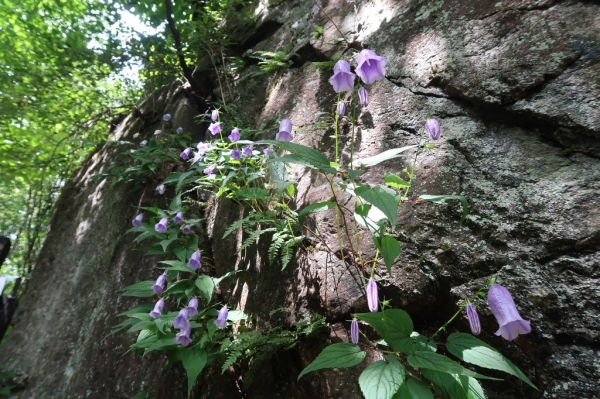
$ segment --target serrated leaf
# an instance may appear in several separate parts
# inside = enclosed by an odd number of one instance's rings
[[[410,336],[413,330],[413,323],[409,316],[405,311],[398,309],[390,309],[383,312],[371,313],[365,313],[355,314],[355,317],[370,324],[381,336],[385,340],[387,345],[397,352],[410,353],[414,343]]]
[[[466,197],[462,196],[446,195],[422,195],[418,198],[427,201],[437,203],[445,203],[446,200],[450,199],[454,199],[459,200],[462,204],[463,210],[459,224],[463,224],[462,223],[468,214],[468,203]]]
[[[402,384],[400,388],[394,396],[393,399],[434,399],[433,395],[430,389],[427,385],[422,382],[418,380],[413,378],[409,378]]]
[[[362,392],[366,399],[391,399],[398,390],[404,381],[405,373],[404,367],[396,359],[392,359],[388,362],[381,360],[377,361],[369,365],[361,374],[359,378],[359,384]]]
[[[421,368],[434,370],[450,374],[462,375],[482,379],[498,380],[500,379],[485,376],[468,369],[467,369],[456,362],[445,356],[436,353],[425,351],[417,351],[408,357],[408,363],[413,367],[423,369]]]
[[[379,209],[387,218],[394,229],[397,222],[397,216],[398,204],[394,197],[380,187],[369,188],[365,186],[361,186],[354,189],[355,194]]]
[[[336,343],[325,348],[314,361],[303,370],[298,377],[298,380],[304,375],[310,372],[326,368],[345,368],[355,366],[364,360],[366,353],[360,350],[360,348],[356,345],[348,343]]]
[[[469,334],[461,333],[455,333],[448,336],[447,347],[448,351],[458,358],[466,362],[485,368],[503,371],[519,378],[537,391],[537,387],[511,362],[507,359],[499,352],[484,342]]]
[[[191,348],[187,348],[182,351],[181,359],[187,375],[188,379],[188,398],[191,392],[191,389],[197,377],[206,365],[207,361],[207,356],[206,351],[198,346],[196,346]]]
[[[362,167],[366,167],[375,165],[390,159],[396,158],[400,156],[399,154],[407,150],[417,147],[416,145],[411,145],[405,147],[387,150],[377,155],[370,157],[355,160],[354,164]]]
[[[395,238],[385,235],[380,238],[373,236],[374,243],[380,251],[383,257],[389,274],[391,275],[391,267],[396,257],[400,254],[401,250],[400,244]]]
[[[298,214],[298,218],[301,219],[308,214],[313,213],[322,212],[333,208],[337,206],[335,202],[324,201],[326,202],[320,202],[311,204],[302,209]]]

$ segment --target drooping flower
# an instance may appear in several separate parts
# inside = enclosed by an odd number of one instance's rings
[[[132,221],[133,226],[136,227],[140,227],[143,219],[143,215],[141,214],[139,214],[135,216],[135,217]]]
[[[183,225],[180,229],[184,235],[189,235],[191,232],[191,226],[189,225]]]
[[[469,321],[471,332],[475,335],[479,335],[481,332],[481,327],[479,319],[478,314],[475,307],[473,305],[469,304],[466,307],[467,316]]]
[[[356,73],[365,84],[370,84],[378,80],[385,78],[386,70],[385,72],[386,58],[379,56],[373,51],[368,49],[364,49],[357,55],[357,62]]]
[[[439,139],[440,135],[440,127],[439,122],[435,119],[428,119],[426,122],[425,126],[425,130],[428,136],[431,140],[435,140]]]
[[[179,134],[183,133],[183,129],[182,127],[178,127],[176,131],[177,134]]]
[[[208,175],[213,174],[214,174],[217,167],[217,165],[215,164],[213,164],[203,170],[203,173]]]
[[[168,219],[167,218],[163,218],[158,222],[160,223],[155,224],[155,231],[162,233],[166,232],[168,223]]]
[[[197,298],[196,297],[192,297],[194,298],[191,298],[186,309],[188,310],[188,318],[190,318],[198,314],[198,309],[197,311],[198,305],[199,303]]]
[[[270,154],[269,148],[265,148],[264,150],[263,148],[263,153],[265,157],[269,157],[269,152]]]
[[[497,320],[500,328],[494,335],[500,335],[504,338],[511,341],[521,334],[531,333],[530,321],[522,319],[517,309],[514,301],[510,293],[505,287],[497,284],[492,284],[488,292],[488,304]]]
[[[238,128],[234,128],[231,133],[228,137],[231,142],[235,142],[239,140],[240,138],[240,132]]]
[[[201,254],[199,251],[195,251],[191,256],[190,260],[189,260],[187,265],[193,270],[196,270],[201,267]]]
[[[157,186],[155,190],[161,195],[163,195],[165,191],[165,187],[164,184],[159,184],[161,185]]]
[[[162,132],[162,130],[155,130],[154,134],[155,136],[159,136]]]
[[[231,159],[234,160],[240,160],[241,156],[241,151],[238,149],[236,149],[231,151]]]
[[[155,283],[151,288],[152,289],[154,293],[159,294],[163,292],[167,281],[166,276],[168,272],[166,269],[165,272],[158,277]]]
[[[279,131],[276,136],[276,140],[285,141],[292,141],[293,139],[292,130],[293,128],[291,120],[287,119],[283,119],[280,124],[280,125]]]
[[[143,148],[144,147],[146,146],[148,142],[147,140],[142,140],[144,141],[140,142],[139,146]]]
[[[163,120],[165,121],[169,121],[171,119],[171,115],[170,114],[167,114],[163,115]]]
[[[203,155],[204,154],[211,148],[211,143],[201,142],[197,145],[198,152]]]
[[[362,87],[358,89],[359,102],[362,107],[366,107],[367,106],[369,102],[369,98],[368,91],[363,87]]]
[[[184,308],[179,311],[178,316],[176,316],[173,322],[173,327],[177,329],[184,329],[188,323],[189,312],[187,308]]]
[[[334,74],[329,80],[330,84],[332,84],[334,91],[338,93],[345,91],[353,90],[354,84],[355,75],[350,72],[350,64],[344,60],[339,60],[334,66]]]
[[[219,111],[215,109],[211,113],[211,119],[213,122],[217,120],[219,116]]]
[[[153,310],[149,313],[150,316],[155,319],[160,317],[164,308],[165,303],[164,299],[160,298],[156,303]]]
[[[227,322],[228,310],[226,306],[224,306],[219,310],[217,319],[214,322],[215,325],[220,328],[224,328],[227,326]]]
[[[191,325],[190,323],[186,321],[186,324],[184,328],[183,327],[177,335],[176,333],[175,343],[181,345],[185,347],[191,343],[192,339],[190,338],[191,330]]]
[[[245,147],[243,150],[244,155],[247,157],[253,156],[252,155],[252,145]]]
[[[352,320],[351,325],[351,341],[353,344],[357,344],[359,340],[359,328],[357,320]]]
[[[183,160],[187,160],[189,159],[190,151],[191,153],[191,148],[186,148],[181,154],[180,152],[180,156]]]
[[[140,135],[139,133],[135,133],[133,136],[133,139],[137,139]]]
[[[345,102],[341,101],[337,104],[337,113],[339,117],[343,117],[345,115],[347,108]]]
[[[369,310],[372,312],[377,312],[378,310],[378,290],[376,282],[373,279],[369,279],[366,288],[367,299]]]
[[[173,219],[173,221],[177,224],[181,224],[183,220],[183,212],[179,211]]]
[[[221,128],[220,127],[221,123],[219,122],[214,122],[209,125],[208,129],[212,134],[213,136],[218,134],[221,132]]]

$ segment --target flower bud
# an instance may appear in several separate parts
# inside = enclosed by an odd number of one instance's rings
[[[211,113],[211,119],[213,122],[217,120],[219,116],[219,111],[215,109]]]
[[[471,331],[473,335],[479,335],[481,332],[481,327],[479,319],[478,314],[475,307],[473,305],[469,304],[466,307],[467,316],[469,321]]]
[[[369,102],[369,98],[368,91],[363,87],[362,87],[358,89],[359,102],[362,107],[366,107],[367,106]]]
[[[353,344],[357,344],[359,340],[359,328],[357,320],[352,320],[351,325],[351,341]]]
[[[341,101],[337,104],[337,112],[339,117],[343,117],[345,114],[347,109],[346,106],[345,102]]]
[[[378,290],[376,282],[372,279],[369,279],[366,288],[367,299],[369,310],[372,312],[377,312],[378,310],[379,303],[378,302]]]
[[[435,140],[439,139],[440,135],[440,127],[439,122],[435,119],[428,119],[426,122],[425,126],[425,130],[430,140]]]

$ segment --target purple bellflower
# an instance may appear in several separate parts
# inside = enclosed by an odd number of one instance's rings
[[[232,160],[240,160],[241,156],[241,151],[237,149],[231,151],[231,155],[230,155]]]
[[[167,230],[168,220],[167,218],[163,218],[158,222],[160,223],[155,224],[155,231],[159,232],[160,233],[165,233]]]
[[[227,322],[228,310],[226,306],[224,306],[219,310],[218,315],[218,317],[214,322],[215,325],[220,328],[224,328],[227,326]]]
[[[276,140],[285,141],[292,141],[293,139],[292,130],[293,128],[291,120],[287,119],[283,119],[280,124],[280,125],[279,131],[276,136]]]
[[[213,136],[218,134],[221,132],[221,128],[220,127],[221,123],[219,122],[214,122],[216,123],[211,123],[208,128],[208,129],[211,133]]]
[[[243,154],[247,157],[253,156],[252,155],[252,145],[248,146],[243,149]]]
[[[369,310],[372,312],[377,312],[379,303],[378,302],[378,290],[376,282],[372,279],[369,279],[366,288],[367,299]]]
[[[357,55],[357,62],[356,73],[365,84],[370,84],[378,80],[385,78],[386,70],[385,72],[386,58],[379,56],[373,51],[368,49],[364,49]]]
[[[183,129],[182,127],[178,127],[176,131],[177,134],[179,134],[183,133]]]
[[[189,225],[183,225],[180,229],[184,235],[189,235],[191,232],[191,226]]]
[[[177,224],[181,224],[183,221],[183,212],[179,211],[181,212],[177,212],[176,216],[173,219],[173,221]]]
[[[173,322],[173,327],[177,329],[182,329],[186,328],[186,324],[188,324],[187,320],[189,316],[189,313],[188,308],[184,308],[179,311],[178,316],[176,316]]]
[[[475,307],[473,305],[469,304],[466,307],[467,316],[469,321],[471,331],[473,335],[479,335],[481,332],[481,327],[479,319],[478,314]]]
[[[167,114],[163,115],[163,120],[165,121],[169,121],[171,119],[171,115],[170,114]]]
[[[166,276],[168,272],[166,269],[165,272],[158,277],[155,284],[151,287],[154,293],[159,294],[163,292],[167,281]]]
[[[142,140],[144,141],[140,142],[139,146],[143,148],[144,147],[146,146],[148,142],[147,140]]]
[[[191,331],[191,327],[190,323],[186,321],[186,323],[185,327],[181,329],[179,333],[176,335],[175,342],[177,344],[179,344],[185,347],[190,344],[192,340],[190,337]]]
[[[161,185],[157,186],[155,190],[159,193],[157,194],[163,195],[165,192],[165,188],[164,184],[159,184]]]
[[[203,173],[208,175],[215,174],[215,169],[216,171],[217,165],[215,164],[213,164],[203,170]]]
[[[132,221],[133,226],[136,227],[140,227],[143,219],[143,215],[141,214],[139,214],[135,216],[135,217]]]
[[[522,319],[517,309],[514,301],[510,293],[505,287],[497,284],[492,284],[488,292],[488,304],[497,320],[500,328],[494,335],[500,335],[504,338],[511,341],[521,334],[531,333],[530,321]]]
[[[351,325],[351,341],[353,344],[357,344],[359,340],[359,328],[357,320],[352,320]]]
[[[202,156],[203,155],[211,148],[211,143],[201,142],[197,144],[198,154],[199,152]]]
[[[240,132],[238,128],[234,128],[231,133],[228,137],[231,142],[235,142],[239,140],[240,138]]]
[[[440,127],[439,122],[435,119],[428,119],[426,122],[425,126],[425,130],[430,140],[435,140],[439,139],[440,135]]]
[[[164,308],[165,303],[164,299],[160,298],[156,303],[153,310],[149,313],[150,316],[155,319],[160,317]]]
[[[344,60],[339,60],[334,66],[334,75],[328,80],[336,93],[353,90],[354,86],[354,80],[356,76],[350,72],[350,64]]]
[[[192,255],[187,265],[193,270],[196,270],[201,267],[201,254],[199,251],[195,251]]]
[[[211,113],[211,119],[213,122],[217,120],[219,116],[219,111],[215,109]]]
[[[265,148],[264,150],[263,148],[263,152],[264,156],[268,158],[269,156],[269,152],[270,154],[269,148]]]
[[[359,102],[362,107],[366,107],[369,103],[369,98],[368,91],[363,87],[362,87],[358,89]]]
[[[183,160],[187,160],[189,159],[190,151],[191,153],[191,148],[187,148],[182,152],[180,154],[180,158],[182,158]]]
[[[347,108],[345,102],[341,101],[337,104],[337,113],[339,117],[343,117],[346,113]]]
[[[199,303],[197,298],[196,297],[192,297],[194,298],[191,298],[186,309],[188,310],[188,318],[190,318],[198,314],[198,309],[197,311],[198,305]]]

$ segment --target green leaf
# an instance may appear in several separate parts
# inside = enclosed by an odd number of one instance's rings
[[[211,300],[212,296],[216,284],[213,278],[206,276],[201,276],[194,282],[200,291],[201,294],[206,300],[208,304]]]
[[[359,384],[362,392],[366,399],[391,399],[403,383],[405,376],[405,370],[399,361],[390,357],[386,357],[390,361],[379,360],[369,365],[361,374],[359,378]]]
[[[416,145],[412,145],[404,147],[388,150],[381,153],[377,155],[371,157],[360,159],[355,160],[354,164],[362,167],[366,167],[375,165],[390,159],[396,158],[400,156],[399,154],[407,150],[417,147]]]
[[[320,202],[311,204],[302,209],[298,214],[299,219],[301,219],[308,214],[313,213],[322,212],[333,208],[337,206],[335,202],[324,201],[326,202]]]
[[[268,202],[273,201],[273,198],[269,195],[267,191],[261,188],[252,187],[246,188],[236,191],[233,195],[233,197],[238,198],[245,200],[249,200],[258,199],[263,200]]]
[[[418,380],[413,378],[409,378],[402,384],[400,388],[394,396],[393,399],[434,399],[433,395],[430,389],[427,385],[422,382]]]
[[[311,148],[296,143],[274,140],[263,140],[256,143],[261,144],[272,144],[277,146],[290,152],[291,154],[269,160],[269,162],[283,162],[296,163],[315,168],[328,173],[335,173],[336,169],[332,168],[328,159],[324,154]]]
[[[375,235],[373,238],[375,244],[380,251],[383,257],[389,274],[391,275],[391,267],[395,259],[401,252],[400,243],[394,238],[387,235],[383,235],[379,240]]]
[[[421,374],[434,384],[436,392],[441,396],[448,399],[475,399],[478,392],[475,385],[471,385],[471,381],[477,382],[474,378],[455,374],[450,374],[443,372],[427,369],[421,369]]]
[[[148,394],[148,391],[144,390],[133,397],[130,399],[146,399]]]
[[[471,399],[486,399],[484,392],[481,386],[478,381],[474,378],[470,377],[468,377],[468,398]]]
[[[488,377],[465,368],[456,362],[443,355],[427,351],[417,351],[408,357],[408,363],[413,367],[423,369],[429,369],[451,374],[462,375],[477,378],[484,379],[499,380],[496,378]]]
[[[206,365],[207,361],[207,355],[204,349],[203,349],[198,346],[192,348],[188,348],[184,349],[181,356],[183,365],[186,371],[188,378],[188,398],[191,392],[191,389],[197,377]]]
[[[387,345],[397,352],[409,353],[414,344],[410,336],[413,329],[413,324],[411,318],[405,311],[398,309],[390,309],[382,312],[372,313],[365,313],[355,314],[355,317],[370,324],[381,336],[385,340]]]
[[[385,177],[384,181],[387,186],[393,187],[397,189],[401,189],[405,188],[410,187],[410,183],[404,180],[398,176],[394,174],[388,172]]]
[[[447,342],[447,347],[448,351],[458,358],[466,362],[485,368],[503,371],[519,378],[533,388],[538,389],[514,364],[507,359],[499,352],[484,342],[469,334],[461,333],[454,333],[449,336]]]
[[[462,223],[468,214],[468,203],[466,197],[462,196],[446,195],[422,195],[418,198],[427,201],[437,203],[445,203],[446,200],[451,199],[455,199],[461,201],[463,208],[462,216],[458,224],[462,224]]]
[[[398,204],[394,197],[380,187],[369,188],[365,186],[361,186],[354,189],[356,195],[373,205],[383,212],[391,224],[393,229],[395,228],[397,221],[397,216]]]
[[[161,261],[158,263],[166,264],[170,266],[171,267],[165,267],[164,269],[177,271],[188,272],[193,273],[194,272],[187,264],[187,263],[180,261],[176,261],[172,260],[174,261]]]
[[[303,370],[298,377],[298,380],[304,375],[310,372],[326,368],[345,368],[355,366],[364,360],[366,353],[360,350],[360,348],[356,345],[348,343],[336,343],[325,348],[314,361]]]
[[[171,211],[176,212],[174,211],[179,211],[181,208],[181,193],[180,193],[175,196],[175,197],[171,202],[170,207]]]
[[[154,293],[151,288],[155,283],[155,281],[142,281],[124,288],[120,290],[125,291],[121,296],[144,297],[149,297],[155,294]]]

